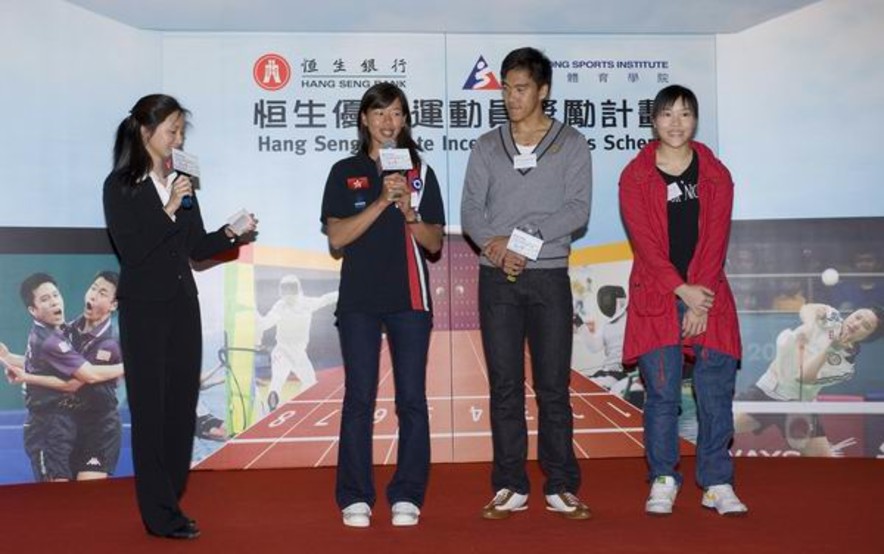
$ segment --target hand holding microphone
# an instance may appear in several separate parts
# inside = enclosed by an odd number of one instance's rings
[[[528,258],[536,262],[543,244],[543,240],[540,230],[535,224],[525,223],[515,228],[507,241],[506,250],[502,268],[507,275],[507,280],[512,283],[516,282],[518,276],[525,269]]]
[[[518,276],[525,268],[527,260],[524,256],[511,251],[507,250],[503,259],[502,268],[507,275],[507,281],[514,282]]]
[[[193,185],[189,176],[181,174],[173,173],[169,177],[172,183],[170,190],[170,198],[165,207],[168,214],[172,215],[181,207],[188,209],[192,207],[193,203],[192,197],[193,191]]]
[[[406,177],[407,172],[414,167],[409,148],[397,148],[395,140],[387,140],[379,147],[378,160],[383,178],[383,188],[379,200],[385,203],[384,208],[390,204],[395,203],[395,207],[400,211],[407,221],[415,219],[411,217],[412,207],[412,202],[410,185]]]
[[[406,179],[401,173],[395,172],[385,174],[383,181],[383,188],[382,197],[388,204],[392,203],[396,203],[398,209],[400,206],[400,201],[408,195],[408,184]]]
[[[170,160],[171,168],[178,174],[187,178],[194,177],[198,179],[200,175],[199,162],[197,157],[180,149],[176,148],[172,150],[172,155]],[[186,194],[181,197],[180,206],[185,209],[191,209],[193,206],[193,188],[191,184],[190,190]]]
[[[193,207],[192,186],[191,191],[187,194],[181,198],[181,207],[187,210],[191,209]]]

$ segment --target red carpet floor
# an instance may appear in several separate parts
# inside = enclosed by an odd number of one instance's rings
[[[693,486],[693,458],[685,459],[686,482],[672,517],[647,517],[642,510],[647,488],[643,481],[644,465],[641,459],[582,460],[584,483],[580,496],[592,506],[594,519],[570,522],[544,510],[539,469],[533,462],[530,467],[534,490],[529,509],[501,522],[480,519],[479,508],[489,499],[488,464],[449,464],[433,466],[431,484],[420,526],[412,528],[392,528],[385,500],[378,501],[371,529],[343,528],[333,498],[334,469],[193,472],[184,508],[198,520],[204,536],[194,541],[181,542],[149,537],[144,533],[136,514],[132,479],[117,479],[105,482],[9,486],[0,488],[0,525],[3,553],[81,552],[94,554],[112,552],[270,553],[274,552],[339,553],[512,553],[597,552],[750,553],[834,552],[841,554],[884,552],[884,460],[742,459],[737,461],[738,492],[751,509],[748,517],[726,519],[699,507],[700,491]],[[390,475],[390,468],[378,468],[376,474],[381,492]]]

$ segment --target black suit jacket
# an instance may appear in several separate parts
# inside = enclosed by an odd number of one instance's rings
[[[177,210],[175,222],[165,213],[161,200],[151,179],[144,179],[134,186],[112,173],[104,182],[103,199],[107,226],[121,266],[117,297],[122,298],[135,298],[145,300],[170,300],[182,286],[188,295],[196,296],[197,292],[189,260],[199,261],[207,259],[235,245],[237,241],[226,236],[222,228],[209,234],[205,231],[197,198],[193,196],[193,208]]]

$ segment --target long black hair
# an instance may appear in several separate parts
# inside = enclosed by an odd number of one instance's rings
[[[143,126],[151,134],[156,131],[157,127],[171,115],[178,112],[185,116],[189,115],[189,111],[183,108],[175,98],[164,94],[152,94],[143,97],[137,101],[130,111],[129,115],[119,124],[116,134],[113,153],[113,167],[112,174],[119,183],[136,184],[152,169],[153,162],[145,146],[141,130]]]
[[[386,108],[398,99],[402,108],[405,118],[405,124],[398,134],[396,142],[398,148],[408,148],[413,163],[416,168],[421,162],[420,157],[418,153],[421,149],[411,135],[412,122],[407,99],[403,91],[393,83],[383,82],[370,87],[364,94],[360,104],[358,123],[359,143],[359,151],[366,155],[370,155],[371,147],[371,137],[368,129],[362,122],[362,116],[367,115],[370,110]]]

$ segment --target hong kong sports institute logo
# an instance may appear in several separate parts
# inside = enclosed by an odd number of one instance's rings
[[[285,87],[289,81],[291,76],[291,67],[285,58],[280,55],[273,53],[269,53],[260,57],[255,63],[253,67],[253,77],[256,83],[262,88],[266,90],[273,91],[279,90]]]
[[[483,56],[480,55],[472,70],[463,86],[463,90],[499,90],[502,88],[500,84]]]

